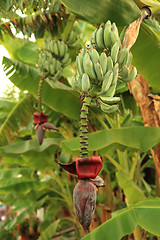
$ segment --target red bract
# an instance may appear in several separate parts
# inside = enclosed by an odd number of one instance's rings
[[[73,163],[65,164],[59,163],[60,166],[70,173],[75,174],[77,175],[79,180],[83,179],[94,178],[92,179],[96,178],[96,177],[100,171],[102,167],[102,162],[100,156],[91,156],[93,157],[89,157],[77,158],[76,161],[72,162]]]
[[[44,113],[40,111],[40,116],[39,114],[35,112],[34,115],[34,121],[35,125],[44,123],[48,121],[48,114],[44,114]]]
[[[36,133],[38,142],[41,146],[42,143],[44,138],[45,130],[49,129],[50,130],[54,130],[59,131],[58,127],[57,129],[53,124],[47,122],[48,120],[48,114],[44,114],[43,112],[39,112],[41,113],[39,114],[35,112],[33,118],[34,116],[34,122],[36,125],[35,130],[36,128]]]

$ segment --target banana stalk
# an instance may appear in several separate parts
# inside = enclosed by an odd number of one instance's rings
[[[40,82],[39,80],[38,93],[38,108],[39,112],[42,111],[42,89],[45,78],[46,77],[41,77]]]
[[[90,97],[86,95],[82,103],[81,113],[80,118],[81,119],[80,124],[81,125],[80,130],[80,149],[81,157],[87,157],[88,155],[88,119],[89,109],[91,101],[91,97]]]

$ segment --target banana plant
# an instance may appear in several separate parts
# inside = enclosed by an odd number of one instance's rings
[[[22,91],[26,90],[30,93],[22,100],[15,104],[11,112],[2,119],[1,136],[1,143],[2,169],[0,173],[1,182],[0,187],[0,200],[14,208],[13,215],[19,210],[24,209],[22,213],[5,224],[6,229],[12,229],[26,217],[39,209],[43,209],[44,213],[40,230],[41,235],[39,239],[50,239],[54,236],[62,236],[66,234],[71,238],[75,235],[77,239],[120,239],[126,235],[134,234],[135,239],[139,240],[143,234],[144,239],[153,239],[154,235],[159,236],[159,198],[154,199],[155,195],[159,195],[159,184],[152,182],[147,174],[147,167],[153,173],[155,169],[149,150],[159,144],[160,140],[159,128],[143,127],[143,120],[136,103],[128,92],[127,82],[135,78],[137,71],[145,77],[154,91],[159,92],[159,68],[158,64],[159,54],[159,17],[153,18],[158,13],[159,5],[157,1],[109,1],[101,0],[99,5],[94,1],[80,2],[76,0],[62,1],[63,5],[57,1],[29,1],[26,6],[25,1],[13,1],[0,1],[2,21],[0,25],[2,43],[10,53],[11,58],[3,58],[4,69],[12,82]],[[122,48],[124,33],[128,25],[140,17],[141,7],[149,6],[153,16],[143,22],[138,39],[130,52],[127,48]],[[51,122],[59,132],[46,132],[43,140],[44,131],[49,128]],[[24,18],[20,17],[15,9],[27,14]],[[91,196],[91,201],[81,205],[81,201]],[[58,166],[57,162],[63,168],[76,176],[67,174]],[[30,38],[32,32],[37,40],[33,43]],[[92,214],[88,215],[86,208],[92,207]],[[20,31],[24,39],[19,39],[16,34]],[[39,138],[41,145],[37,143],[36,134],[37,130]],[[105,186],[99,189],[100,193],[96,194],[96,187]],[[130,63],[136,66],[129,72]],[[9,21],[4,21],[4,16],[9,16]],[[73,200],[75,205],[78,220],[75,214]],[[97,173],[103,178],[105,182],[101,181]],[[156,224],[149,219],[156,219]],[[76,175],[79,181],[74,188],[77,179]],[[92,231],[87,235],[85,231]],[[9,106],[6,111],[11,111]],[[87,7],[90,11],[84,11]],[[36,126],[36,132],[34,128],[34,122]],[[91,43],[85,45],[86,41]],[[73,12],[69,12],[66,7]]]

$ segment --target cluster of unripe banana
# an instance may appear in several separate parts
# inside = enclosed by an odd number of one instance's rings
[[[134,66],[130,72],[129,70],[132,59],[132,53],[128,51],[126,47],[121,48],[121,43],[117,27],[116,27],[115,23],[111,24],[108,20],[106,24],[101,24],[91,35],[90,40],[90,44],[87,48],[83,48],[78,55],[76,59],[77,75],[72,78],[71,83],[72,87],[79,92],[87,94],[96,99],[99,103],[103,111],[109,113],[116,111],[118,108],[117,102],[120,101],[120,97],[114,97],[117,85],[117,80],[128,82],[134,79],[137,75],[137,71]]]
[[[46,39],[43,44],[44,48],[45,49],[41,51],[39,55],[38,62],[38,67],[42,73],[49,77],[52,80],[56,80],[61,77],[62,71],[63,68],[69,64],[71,60],[70,57],[67,44],[62,41],[63,40],[58,40]]]
[[[71,48],[75,48],[80,47],[81,43],[80,44],[80,39],[78,38],[76,33],[73,31],[72,30],[68,36],[67,40],[66,41],[69,47]]]

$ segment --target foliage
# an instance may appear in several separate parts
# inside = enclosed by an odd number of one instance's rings
[[[11,58],[3,58],[4,71],[14,85],[20,89],[19,99],[10,98],[6,94],[0,101],[0,201],[8,205],[11,209],[7,215],[8,219],[1,228],[0,234],[11,239],[16,228],[26,222],[25,218],[31,223],[39,210],[41,214],[41,224],[36,229],[40,234],[38,240],[49,240],[56,236],[62,239],[111,239],[118,240],[125,236],[128,240],[133,233],[136,240],[140,240],[143,234],[144,239],[150,240],[160,236],[159,216],[160,206],[159,193],[160,186],[157,180],[156,171],[150,151],[151,148],[155,149],[160,141],[160,129],[155,127],[144,127],[143,119],[136,102],[129,92],[127,83],[119,81],[116,92],[116,97],[120,98],[119,108],[117,112],[108,114],[102,112],[95,102],[91,102],[88,117],[88,147],[89,155],[102,155],[103,167],[100,174],[107,186],[100,189],[97,198],[97,208],[88,235],[81,227],[76,217],[72,197],[73,189],[77,180],[76,176],[64,172],[58,165],[57,161],[66,164],[76,160],[80,149],[79,124],[83,95],[79,95],[72,87],[72,76],[76,74],[76,60],[80,47],[85,45],[97,25],[108,20],[116,23],[122,39],[125,28],[140,16],[140,9],[149,2],[154,13],[158,13],[159,3],[155,1],[129,1],[123,0],[119,1],[101,0],[97,6],[97,1],[89,0],[85,1],[73,0],[60,2],[56,0],[38,1],[34,0],[28,1],[18,0],[8,1],[2,0],[0,4],[1,11],[0,36],[1,42],[9,52]],[[147,80],[153,90],[160,94],[159,81],[160,77],[159,64],[159,37],[160,30],[158,17],[151,17],[143,22],[138,39],[132,49],[133,57],[132,63]],[[52,81],[46,70],[50,64],[47,58],[43,74],[38,67],[39,59],[45,50],[44,43],[50,40],[56,44],[64,42],[67,46],[67,53],[70,60],[67,67],[61,64],[60,75]],[[38,108],[39,94],[38,90],[40,81],[44,77],[42,87],[41,97],[42,103],[42,111],[48,114],[49,122],[54,124],[58,128],[59,132],[50,131],[45,133],[45,137],[42,145],[38,144],[34,127],[33,114]],[[63,59],[54,50],[51,55],[59,62]],[[26,231],[30,232],[29,224]],[[21,18],[20,13],[26,14]],[[34,233],[32,237],[38,237]]]

